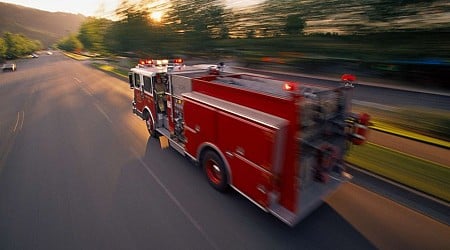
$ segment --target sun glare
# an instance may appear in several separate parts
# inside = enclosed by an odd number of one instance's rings
[[[150,16],[153,20],[157,22],[161,22],[161,21],[163,14],[161,11],[154,11],[156,12],[152,12]]]

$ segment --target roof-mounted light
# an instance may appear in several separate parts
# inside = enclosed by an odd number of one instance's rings
[[[353,86],[353,84],[356,80],[356,76],[352,74],[344,74],[341,76],[341,80],[344,86],[350,88],[354,87]]]
[[[169,64],[173,64],[180,65],[183,63],[183,59],[179,58],[175,58],[177,59],[140,59],[138,63],[138,66],[142,67],[149,66],[169,66]]]
[[[343,81],[347,81],[352,82],[356,81],[356,76],[352,74],[344,74],[341,76],[341,80]]]
[[[174,59],[170,60],[171,63],[179,64],[183,63],[183,59],[179,58]]]
[[[297,88],[297,84],[293,82],[285,82],[283,85],[283,90],[288,91],[295,91]]]

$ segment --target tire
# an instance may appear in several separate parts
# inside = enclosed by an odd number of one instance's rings
[[[147,116],[146,114],[144,121],[145,119],[146,126],[149,133],[150,137],[154,137],[156,136],[155,125],[149,114],[147,112]]]
[[[229,189],[228,180],[228,174],[222,159],[220,157],[216,152],[209,150],[208,149],[202,158],[202,164],[203,170],[210,185],[217,190],[221,192],[225,192]]]

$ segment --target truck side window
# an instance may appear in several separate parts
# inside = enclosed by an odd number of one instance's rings
[[[152,93],[151,78],[147,76],[145,76],[143,77],[144,85],[144,91],[151,93]]]
[[[135,86],[134,84],[135,88],[140,88],[140,75],[136,73],[134,75],[134,80]]]

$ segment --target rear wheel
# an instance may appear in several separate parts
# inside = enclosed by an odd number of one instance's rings
[[[219,155],[213,151],[209,150],[204,154],[202,160],[202,166],[209,183],[213,187],[217,190],[221,192],[227,191],[228,187],[228,176],[227,171],[223,162]]]

